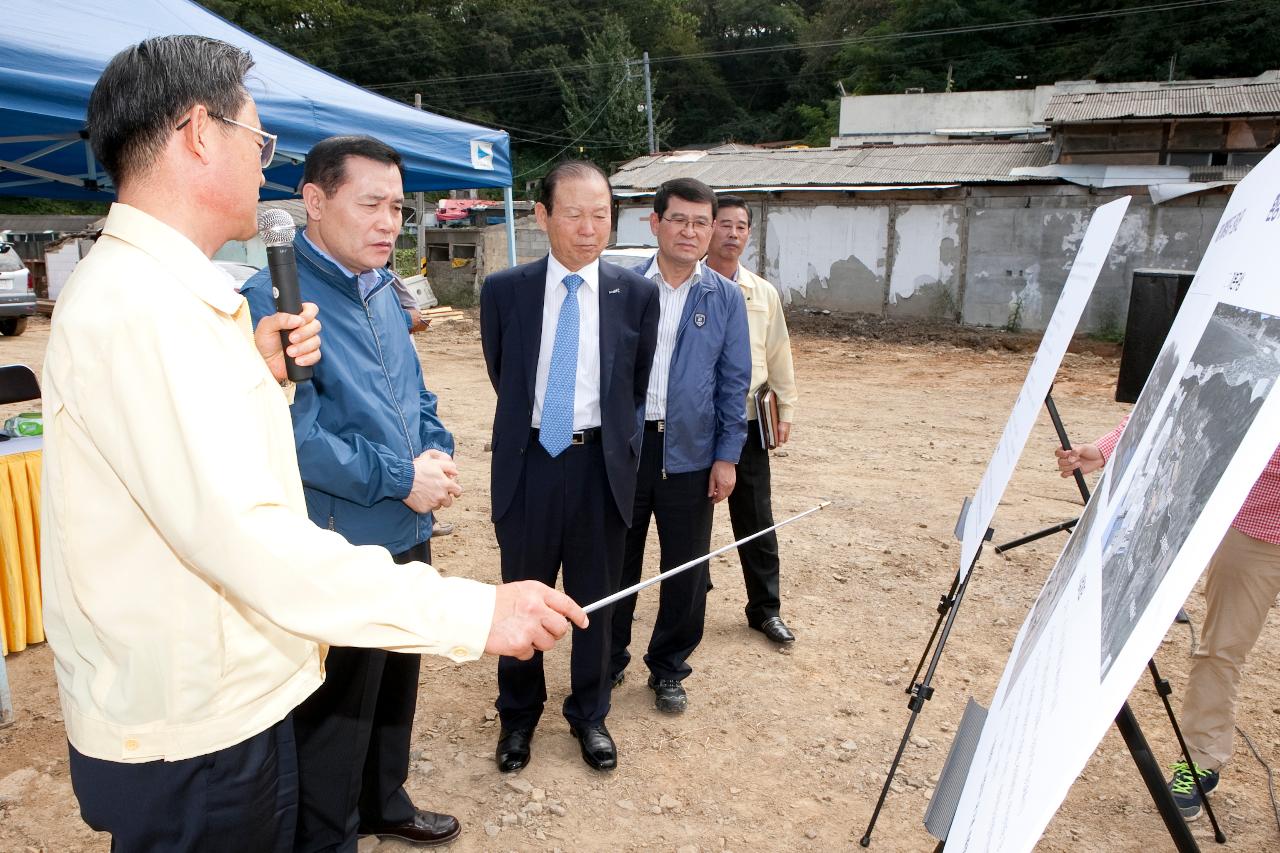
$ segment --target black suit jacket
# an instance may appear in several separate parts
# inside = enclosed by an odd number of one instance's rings
[[[497,396],[492,435],[491,491],[493,519],[497,522],[509,508],[518,485],[530,440],[547,268],[547,258],[487,276],[480,294],[482,344],[488,372]],[[622,518],[631,525],[638,459],[643,439],[643,416],[649,375],[656,343],[659,307],[656,285],[638,274],[602,260],[599,273],[600,359],[600,402],[603,451],[610,487]]]

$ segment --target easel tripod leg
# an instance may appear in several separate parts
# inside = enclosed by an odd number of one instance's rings
[[[1151,796],[1179,853],[1199,853],[1199,848],[1179,810],[1165,781],[1160,767],[1127,702],[1125,702],[1115,720],[1116,724]]]
[[[891,764],[866,830],[859,843],[864,849],[870,846],[872,833],[887,796],[916,721],[926,702],[933,696],[932,681],[960,606],[981,554],[980,546],[962,580],[959,572],[954,579],[949,603],[943,617],[943,606],[949,600],[945,597],[939,607],[939,620],[945,622],[940,633],[935,625],[935,633],[938,639],[923,680],[913,682],[907,691],[911,697],[907,703],[911,713],[897,751]],[[988,529],[984,542],[991,538],[993,532]]]
[[[1201,778],[1195,769],[1196,767],[1169,699],[1172,689],[1168,681],[1162,678],[1153,657],[1148,663],[1148,668],[1153,680],[1155,688],[1163,703],[1183,757],[1191,771],[1193,779],[1203,807],[1208,817],[1214,833],[1215,842],[1225,844],[1227,839],[1218,822],[1209,801]]]

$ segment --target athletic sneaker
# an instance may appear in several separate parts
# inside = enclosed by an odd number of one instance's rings
[[[1202,801],[1190,768],[1186,761],[1175,763],[1172,767],[1173,775],[1169,783],[1169,787],[1175,802],[1184,818],[1189,821],[1198,820],[1202,811]],[[1200,769],[1197,765],[1194,770],[1200,778],[1200,782],[1206,795],[1214,791],[1219,782],[1219,771]]]

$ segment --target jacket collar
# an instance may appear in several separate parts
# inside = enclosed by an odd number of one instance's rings
[[[716,289],[715,278],[724,278],[706,266],[704,262],[700,260],[696,264],[693,276],[693,280],[690,284],[691,292],[695,290],[708,291]],[[661,273],[657,264],[657,252],[649,260],[639,265],[636,269],[643,277],[648,278],[657,282],[661,277]]]
[[[244,303],[243,297],[236,293],[233,282],[186,236],[142,210],[116,201],[111,207],[103,229],[103,234],[130,244],[155,259],[161,266],[194,295],[215,309],[229,316],[234,315]]]
[[[739,264],[736,281],[738,285],[746,291],[754,292],[763,284],[767,283],[761,278],[746,268]]]
[[[297,257],[307,263],[318,276],[352,298],[359,300],[360,294],[357,275],[351,273],[321,252],[307,239],[303,230],[299,230],[295,236],[293,243]],[[377,270],[380,285],[389,280],[390,275],[385,269]]]

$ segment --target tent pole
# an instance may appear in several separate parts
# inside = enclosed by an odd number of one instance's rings
[[[513,193],[512,186],[504,187],[504,203],[507,239],[508,245],[508,259],[510,268],[516,266],[517,260],[515,235]]]

